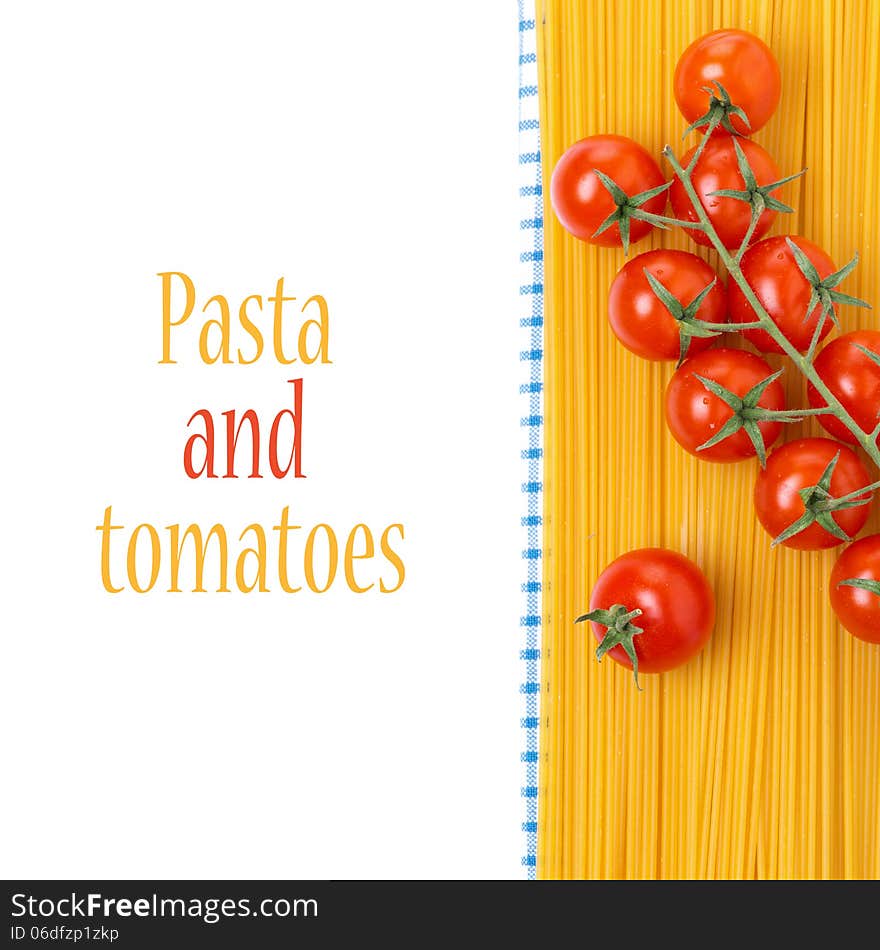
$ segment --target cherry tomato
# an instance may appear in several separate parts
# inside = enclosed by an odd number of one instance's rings
[[[826,438],[808,438],[791,442],[776,449],[769,457],[766,468],[759,473],[755,486],[754,499],[757,516],[766,530],[775,538],[805,514],[805,504],[799,493],[800,489],[816,485],[838,451],[840,457],[834,469],[830,484],[831,495],[837,498],[869,485],[871,480],[859,457],[846,446]],[[843,543],[815,521],[799,533],[782,542],[785,546],[800,550],[816,550],[833,547]],[[839,527],[852,538],[866,524],[871,502],[861,506],[833,512],[832,517]]]
[[[880,332],[873,330],[859,330],[844,335],[830,342],[819,354],[814,362],[814,367],[822,380],[865,433],[871,433],[880,419],[880,366],[857,348],[856,344],[880,356]],[[819,415],[819,422],[832,436],[850,443],[857,443],[857,439],[844,424],[833,415]],[[816,409],[825,406],[826,402],[812,384],[808,384],[807,392],[810,405]]]
[[[690,453],[702,459],[717,462],[732,462],[756,456],[756,449],[746,430],[742,428],[719,443],[701,451],[696,450],[719,432],[733,415],[733,410],[720,398],[708,390],[696,376],[713,380],[739,397],[745,396],[753,387],[773,374],[772,368],[758,356],[746,351],[724,348],[707,351],[687,360],[672,377],[667,388],[665,406],[667,424],[676,441]],[[760,407],[776,411],[785,409],[784,389],[776,379],[765,390],[758,402]],[[766,448],[773,444],[781,432],[782,423],[777,421],[757,422]]]
[[[772,52],[764,42],[750,33],[734,29],[723,29],[704,35],[689,46],[678,61],[674,77],[674,94],[680,110],[689,123],[699,119],[707,112],[709,97],[703,87],[710,87],[717,94],[713,82],[719,82],[727,92],[733,105],[740,107],[747,115],[749,122],[748,126],[737,116],[729,117],[734,129],[741,134],[747,135],[763,127],[775,111],[780,97],[781,83],[779,66]]]
[[[657,163],[643,147],[629,138],[617,135],[596,135],[578,141],[564,152],[553,170],[550,187],[551,204],[560,222],[567,231],[586,242],[607,247],[622,246],[618,223],[594,238],[595,232],[616,207],[612,196],[594,172],[597,168],[607,175],[630,197],[663,184],[665,179]],[[630,218],[630,242],[634,243],[647,235],[654,227],[648,222]],[[663,213],[668,198],[664,192],[641,205],[643,210],[658,214]]]
[[[751,218],[751,209],[748,203],[735,198],[714,196],[709,193],[719,190],[743,190],[745,186],[738,164],[732,137],[728,135],[715,136],[707,143],[692,173],[692,181],[698,197],[722,243],[729,249],[738,248],[747,233]],[[737,139],[760,187],[780,179],[780,174],[771,156],[760,146],[749,139]],[[676,219],[696,222],[698,217],[680,180],[676,177],[670,189],[670,198]],[[768,231],[776,215],[775,211],[765,210],[758,220],[752,240],[757,240]],[[688,230],[688,234],[700,245],[711,246],[711,241],[704,232]],[[686,169],[695,151],[693,147],[680,160],[680,164]]]
[[[590,600],[590,610],[608,610],[621,604],[629,611],[638,609],[643,613],[631,622],[643,631],[632,638],[640,672],[656,673],[670,670],[685,663],[702,650],[710,636],[715,616],[715,602],[711,587],[699,567],[680,553],[660,548],[645,548],[626,553],[607,566],[595,583]],[[608,650],[608,655],[619,664],[631,669],[633,665],[622,644]],[[592,622],[593,633],[600,644],[608,631],[603,624]]]
[[[700,258],[688,252],[664,249],[646,252],[627,262],[616,276],[610,288],[608,317],[613,331],[625,347],[637,355],[650,360],[678,360],[680,355],[679,324],[653,291],[644,273],[645,268],[686,308],[714,279],[716,284],[703,300],[694,316],[701,321],[720,323],[726,321],[726,293],[723,285],[712,268]],[[688,354],[692,355],[708,348],[714,342],[713,337],[690,337]]]
[[[791,343],[802,353],[808,349],[821,314],[821,308],[818,303],[805,321],[812,288],[801,272],[784,235],[765,239],[749,249],[742,258],[740,266],[744,277],[769,315]],[[758,318],[736,281],[731,281],[728,290],[731,322],[746,323],[753,322]],[[836,270],[834,262],[821,248],[801,236],[790,238],[805,253],[823,279]],[[742,334],[761,352],[784,353],[783,349],[764,330],[745,330]],[[833,322],[827,317],[820,336],[821,340],[832,330]]]
[[[844,627],[856,637],[869,643],[880,644],[880,595],[870,590],[849,586],[840,586],[842,580],[859,579],[880,583],[880,535],[875,534],[861,539],[846,548],[835,564],[830,577],[830,600],[836,615]]]

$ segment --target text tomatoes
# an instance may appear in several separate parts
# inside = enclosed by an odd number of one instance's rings
[[[611,194],[595,173],[596,169],[606,174],[630,197],[662,185],[665,179],[657,163],[642,146],[628,138],[617,135],[597,135],[580,140],[566,150],[557,163],[551,176],[550,197],[552,206],[562,226],[576,237],[593,244],[609,247],[622,245],[619,224],[615,224],[598,236],[593,235],[617,206]],[[646,236],[653,228],[650,223],[632,218],[630,222],[629,242],[635,242]],[[641,207],[645,211],[658,214],[663,212],[667,200],[666,191],[647,200]]]
[[[714,595],[706,578],[697,565],[679,553],[659,548],[647,548],[629,552],[616,559],[601,573],[594,586],[590,601],[590,613],[580,620],[622,608],[628,612],[641,611],[630,623],[642,631],[633,636],[618,632],[600,622],[592,621],[593,632],[600,646],[610,639],[619,641],[608,649],[608,655],[623,666],[634,668],[627,650],[634,648],[638,672],[660,673],[678,667],[692,658],[703,648],[710,636],[715,616]]]
[[[873,330],[859,330],[844,335],[830,342],[815,358],[814,367],[823,382],[864,432],[871,433],[880,421],[880,366],[862,351],[859,346],[880,356],[880,332]],[[857,439],[835,415],[819,415],[819,422],[834,437],[855,444]],[[808,397],[810,405],[815,408],[825,407],[825,400],[812,384],[808,384]]]
[[[723,29],[704,35],[689,46],[678,61],[674,76],[674,94],[681,112],[690,123],[707,113],[710,98],[703,87],[714,88],[713,83],[719,83],[727,92],[732,103],[745,111],[749,121],[748,126],[736,115],[730,115],[731,124],[737,132],[747,135],[760,129],[775,111],[780,95],[781,83],[779,67],[770,49],[756,36],[737,29]]]
[[[807,310],[813,288],[801,271],[784,235],[765,239],[749,249],[742,258],[740,266],[744,277],[771,318],[795,348],[802,352],[807,351],[821,314],[821,306],[817,303],[806,320]],[[821,248],[802,237],[790,237],[792,241],[805,253],[822,279],[835,272],[834,262]],[[728,289],[731,322],[753,323],[757,318],[744,293],[733,280]],[[761,352],[783,353],[783,349],[764,330],[743,330],[743,335]],[[832,328],[832,321],[827,317],[819,338],[824,338]]]
[[[680,323],[661,301],[651,287],[644,271],[651,273],[685,309],[708,285],[717,282],[699,305],[694,316],[699,320],[711,323],[720,323],[726,320],[726,295],[724,287],[711,267],[696,255],[683,251],[662,249],[646,252],[626,263],[616,276],[610,288],[608,316],[613,332],[630,351],[648,360],[677,360],[680,356]],[[687,352],[691,355],[706,349],[712,344],[714,338],[691,336]]]
[[[699,200],[724,247],[737,249],[747,234],[751,218],[751,209],[749,203],[734,198],[717,196],[710,193],[720,190],[744,190],[744,183],[731,135],[721,135],[708,141],[692,173],[692,181]],[[760,146],[749,139],[738,139],[739,143],[759,186],[768,185],[781,178],[772,157]],[[670,189],[670,197],[676,219],[696,222],[698,217],[680,180],[676,177]],[[752,239],[757,240],[769,229],[776,215],[776,211],[766,210],[759,217]],[[712,244],[705,232],[687,230],[696,243],[707,246]],[[682,167],[687,168],[696,148],[690,150],[679,160]]]
[[[756,456],[756,447],[746,428],[742,427],[715,445],[698,451],[699,447],[720,433],[734,415],[734,410],[718,396],[708,390],[697,377],[702,377],[716,382],[737,396],[742,397],[773,374],[771,367],[759,357],[749,352],[731,349],[716,349],[701,353],[685,362],[672,377],[666,390],[665,409],[667,424],[676,441],[689,452],[702,459],[717,462],[732,462]],[[761,408],[776,411],[785,409],[784,390],[779,381],[775,379],[762,393],[757,403]],[[756,425],[766,447],[771,446],[781,433],[782,423],[778,421],[757,421]]]
[[[829,532],[820,522],[829,516],[840,530],[851,538],[864,526],[869,514],[870,502],[856,507],[828,511],[828,500],[818,493],[807,504],[800,493],[802,489],[817,485],[836,455],[841,453],[831,475],[829,491],[832,498],[839,498],[871,485],[870,477],[856,454],[846,446],[827,438],[808,438],[785,444],[771,454],[764,470],[760,471],[755,485],[754,500],[757,515],[761,523],[770,534],[777,537],[802,519],[809,520],[811,514],[815,516],[807,526],[781,543],[798,550],[816,550],[838,546],[844,539]],[[856,494],[855,498],[866,499],[870,496]]]
[[[875,534],[859,540],[844,550],[833,568],[830,579],[830,600],[837,617],[845,628],[856,637],[870,643],[880,644],[880,596],[877,592],[880,588],[880,535]],[[862,586],[853,586],[842,582],[852,580],[867,582]]]

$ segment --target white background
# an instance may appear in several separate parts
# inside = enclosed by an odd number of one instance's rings
[[[4,13],[0,44],[3,97],[3,406],[2,581],[3,877],[522,877],[520,832],[519,491],[516,105],[517,17],[514,3],[310,2],[285,3],[20,4]],[[127,532],[139,522],[225,524],[232,538],[252,520],[271,528],[285,503],[298,524],[331,523],[343,539],[351,524],[404,522],[407,581],[398,594],[355,596],[339,580],[328,595],[279,593],[255,594],[167,594],[161,581],[151,594],[105,594],[100,581],[98,524],[107,504]],[[197,318],[173,338],[177,366],[160,366],[162,270],[183,270],[196,281],[197,307],[219,292],[236,304],[248,293],[271,294],[280,275],[292,296],[325,295],[331,309],[331,366],[305,368],[305,481],[189,481],[180,465],[187,420],[195,409],[257,408],[270,416],[289,403],[289,371],[267,354],[253,366],[203,366],[196,351]]]

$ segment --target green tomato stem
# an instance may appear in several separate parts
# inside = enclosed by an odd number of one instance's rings
[[[752,416],[758,421],[784,421],[799,420],[804,417],[832,414],[833,410],[828,407],[822,407],[824,408],[792,410],[767,410],[761,409],[759,414]],[[755,409],[750,411],[755,414]]]
[[[701,328],[708,330],[716,330],[720,332],[740,332],[745,330],[760,329],[764,327],[764,322],[755,322],[743,324],[737,323],[714,323],[703,321],[696,321]]]
[[[703,230],[703,225],[645,211],[639,210],[635,217],[646,222],[661,226],[678,226],[698,230]]]
[[[735,259],[739,264],[748,247],[761,216],[760,212],[756,213],[756,209],[753,209],[748,229],[735,255]]]
[[[717,116],[713,116],[692,157],[687,169],[687,173],[689,177],[692,173],[705,147],[714,131],[720,123],[720,118]]]

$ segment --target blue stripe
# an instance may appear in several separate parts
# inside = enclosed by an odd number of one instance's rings
[[[525,0],[518,1],[519,48],[519,72],[518,161],[522,178],[519,184],[520,214],[519,281],[520,299],[528,302],[526,311],[517,314],[521,334],[520,365],[523,369],[520,391],[522,401],[521,423],[525,444],[521,452],[521,485],[522,491],[521,530],[524,534],[522,599],[519,653],[523,674],[521,678],[523,745],[520,753],[524,780],[521,786],[524,813],[520,828],[525,837],[521,861],[528,879],[535,879],[537,863],[540,666],[542,539],[542,473],[543,413],[542,401],[543,351],[543,198],[539,120],[537,116],[537,53],[534,7]]]

